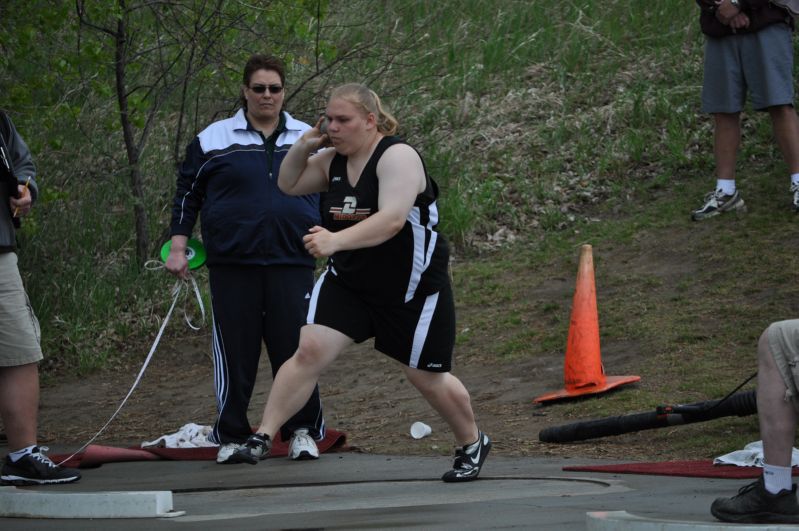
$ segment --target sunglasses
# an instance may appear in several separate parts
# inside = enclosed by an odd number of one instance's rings
[[[270,94],[277,94],[283,91],[284,86],[275,84],[276,85],[255,85],[249,88],[251,91],[257,94],[263,94],[268,90]]]

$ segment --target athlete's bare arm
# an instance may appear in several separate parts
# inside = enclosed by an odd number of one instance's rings
[[[285,193],[289,195],[303,195],[325,191],[328,187],[328,177],[327,173],[332,159],[336,152],[331,147],[313,155],[311,154],[330,143],[326,134],[320,133],[321,120],[311,129],[305,132],[302,136],[289,150],[280,167],[278,178],[278,187]]]
[[[377,174],[380,185],[377,212],[366,219],[346,229],[332,233],[321,227],[313,227],[304,238],[306,249],[316,258],[329,256],[339,251],[377,246],[397,234],[403,227],[418,194],[424,191],[426,182],[423,164],[417,152],[407,144],[395,144],[386,150],[379,160],[377,167]]]

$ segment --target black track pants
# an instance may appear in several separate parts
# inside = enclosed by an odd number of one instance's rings
[[[298,345],[300,328],[306,323],[309,298],[314,282],[312,268],[296,266],[258,266],[216,265],[208,269],[213,311],[213,333],[214,381],[219,415],[215,424],[212,437],[218,443],[243,442],[252,432],[247,413],[255,382],[263,342],[266,347],[274,377],[282,364],[293,355]],[[308,428],[312,437],[319,439],[324,436],[324,423],[318,385],[306,405],[281,428],[281,436],[285,441],[298,428]]]

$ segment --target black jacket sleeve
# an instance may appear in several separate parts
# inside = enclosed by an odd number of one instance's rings
[[[775,5],[768,0],[739,0],[742,11],[749,17],[749,26],[735,32],[728,26],[716,19],[715,9],[716,5],[714,0],[695,0],[701,10],[700,19],[700,26],[703,33],[709,37],[720,38],[735,34],[755,33],[772,24],[783,23],[794,29],[794,18],[784,9]]]
[[[173,204],[170,234],[190,236],[205,198],[205,188],[206,182],[203,175],[202,170],[207,158],[202,149],[199,138],[195,137],[186,150],[186,156],[178,171],[176,191]]]
[[[18,184],[25,184],[27,181],[33,202],[35,202],[38,196],[38,187],[35,178],[36,170],[30,150],[25,142],[16,129],[11,119],[6,113],[1,113],[0,118],[3,122],[0,126],[0,132],[3,136],[3,140],[9,152],[10,160],[11,165]]]
[[[17,131],[8,115],[0,112],[0,134],[5,149],[8,162],[12,170],[0,179],[0,252],[13,251],[16,247],[16,227],[18,227],[18,220],[13,219],[9,199],[12,193],[16,195],[17,185],[27,183],[33,202],[38,198],[38,188],[35,178],[36,169],[29,148]],[[9,182],[12,175],[17,181]],[[7,172],[3,167],[2,172]]]

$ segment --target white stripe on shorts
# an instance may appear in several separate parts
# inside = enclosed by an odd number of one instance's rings
[[[409,363],[410,368],[417,368],[418,364],[437,304],[439,294],[438,292],[427,297],[424,304],[414,335]]]
[[[314,286],[309,304],[308,312],[306,318],[306,324],[314,324],[315,316],[318,300],[319,293],[324,280],[329,270],[330,269],[325,269],[319,277],[316,282]]]

